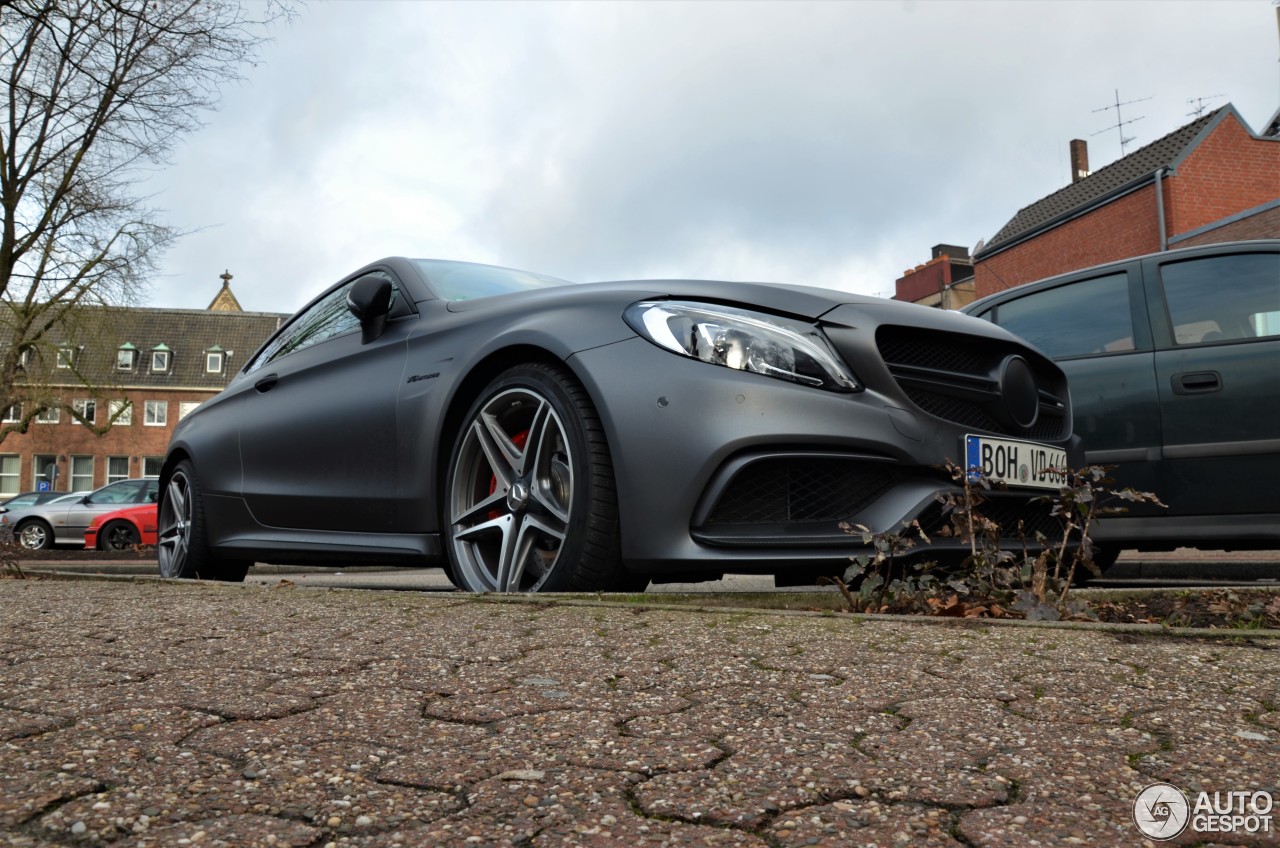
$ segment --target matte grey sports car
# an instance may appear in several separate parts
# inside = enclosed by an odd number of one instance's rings
[[[1073,446],[1067,381],[1053,362],[1001,328],[957,313],[801,286],[692,281],[640,281],[577,285],[535,274],[469,263],[389,258],[360,269],[315,299],[266,342],[222,392],[177,425],[161,476],[159,566],[163,576],[242,580],[251,562],[443,565],[457,586],[476,591],[551,591],[637,588],[653,580],[715,579],[726,571],[772,573],[781,586],[841,572],[860,543],[838,527],[845,520],[887,531],[912,518],[931,528],[942,521],[935,494],[955,489],[943,462],[981,469],[1011,486],[992,506],[996,518],[1048,522],[1047,510],[1029,508],[1029,498],[1059,484],[1045,469],[1062,466]]]

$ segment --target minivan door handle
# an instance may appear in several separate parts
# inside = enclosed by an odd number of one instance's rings
[[[255,387],[259,393],[263,393],[269,391],[277,385],[279,379],[277,374],[270,374],[261,378],[255,382]]]
[[[1222,381],[1219,373],[1215,371],[1203,371],[1199,372],[1189,372],[1172,375],[1172,387],[1175,394],[1182,395],[1202,394],[1220,391],[1222,387]]]

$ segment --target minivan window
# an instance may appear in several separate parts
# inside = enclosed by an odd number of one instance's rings
[[[1134,350],[1134,341],[1129,299],[1128,274],[1120,273],[1071,283],[1034,292],[1020,298],[999,304],[995,316],[996,323],[1035,345],[1054,359],[1076,356]]]
[[[1166,264],[1161,267],[1160,274],[1175,340],[1179,346],[1266,337],[1280,336],[1280,253],[1256,253],[1213,256]]]

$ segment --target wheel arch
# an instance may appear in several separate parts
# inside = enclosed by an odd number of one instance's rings
[[[491,352],[472,366],[459,383],[449,402],[441,424],[435,461],[437,469],[436,486],[437,503],[442,503],[447,483],[447,467],[455,446],[463,420],[467,412],[486,387],[499,375],[510,368],[523,364],[539,363],[568,370],[582,384],[581,378],[566,361],[545,348],[520,343]],[[591,401],[599,409],[597,400],[588,393]]]

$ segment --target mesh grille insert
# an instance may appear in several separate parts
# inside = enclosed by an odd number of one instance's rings
[[[726,487],[708,517],[707,526],[744,524],[835,523],[852,517],[867,507],[893,486],[897,475],[889,466],[872,462],[826,458],[787,457],[759,460],[738,471]]]

